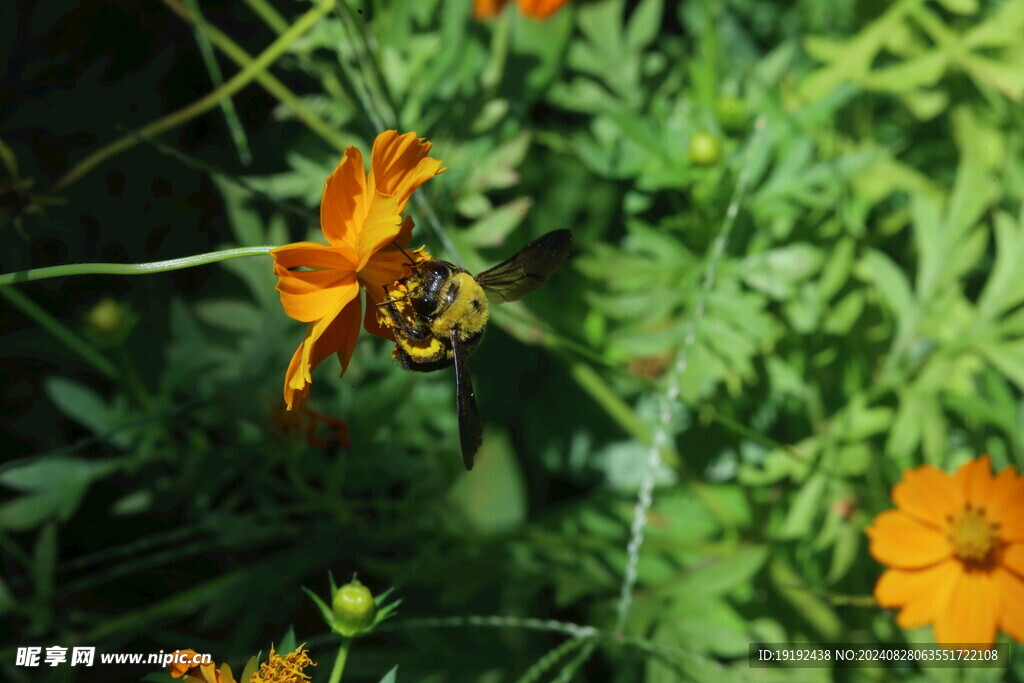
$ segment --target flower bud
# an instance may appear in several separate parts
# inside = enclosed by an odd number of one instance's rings
[[[112,336],[120,331],[125,322],[125,306],[112,297],[105,297],[91,307],[86,316],[86,323],[91,330],[100,336]]]
[[[337,590],[333,597],[332,605],[335,629],[344,636],[351,637],[365,631],[374,624],[377,610],[373,596],[369,589],[356,580],[341,587]]]
[[[691,136],[689,144],[689,157],[691,162],[696,165],[703,166],[712,165],[718,162],[721,158],[722,153],[721,144],[716,136],[706,132],[697,132]]]

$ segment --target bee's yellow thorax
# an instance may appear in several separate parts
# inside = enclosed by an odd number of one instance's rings
[[[452,328],[457,325],[460,330],[460,339],[465,339],[480,332],[485,326],[489,317],[488,301],[484,290],[469,273],[461,272],[453,275],[446,283],[440,294],[441,301],[450,300],[449,304],[436,317],[431,324],[431,330],[434,335],[447,338]]]

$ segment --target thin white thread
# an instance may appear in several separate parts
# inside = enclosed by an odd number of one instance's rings
[[[660,397],[660,410],[654,430],[630,530],[630,537],[627,547],[627,560],[617,610],[615,633],[621,635],[630,609],[636,582],[639,558],[649,511],[652,505],[655,474],[662,460],[661,451],[667,442],[672,415],[673,404],[678,400],[681,390],[681,379],[687,368],[689,359],[688,352],[695,342],[697,329],[705,314],[707,299],[714,285],[717,266],[723,256],[750,174],[750,156],[756,148],[765,125],[765,116],[760,116],[755,125],[755,131],[748,148],[746,161],[740,173],[735,190],[728,206],[721,228],[712,245],[692,318],[670,374],[665,392]]]
[[[519,628],[567,635],[576,638],[594,638],[600,636],[600,631],[594,627],[567,622],[529,618],[498,616],[468,615],[469,616],[430,618],[420,618],[408,619],[396,624],[391,628],[456,628],[468,626],[479,626],[501,628]]]

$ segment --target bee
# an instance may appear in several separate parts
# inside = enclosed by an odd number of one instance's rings
[[[542,285],[567,257],[572,243],[572,231],[563,229],[550,232],[531,242],[507,260],[475,276],[453,263],[437,259],[410,263],[412,274],[385,288],[386,300],[378,305],[382,313],[382,323],[391,329],[397,341],[392,356],[407,370],[429,372],[455,365],[456,401],[462,457],[467,470],[472,469],[475,455],[482,441],[482,429],[467,359],[481,342],[489,316],[489,305],[516,301]]]

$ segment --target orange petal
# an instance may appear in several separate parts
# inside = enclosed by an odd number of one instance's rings
[[[352,291],[359,291],[355,274],[331,270],[320,271],[303,271],[279,275],[279,281],[277,286],[283,307],[288,316],[302,322],[314,322],[332,314],[338,301],[351,297]]]
[[[916,587],[922,589],[905,604],[897,617],[897,624],[903,629],[912,629],[934,622],[940,612],[945,609],[954,584],[963,570],[958,561],[950,559],[923,570],[917,570],[920,575]]]
[[[364,326],[368,332],[375,335],[389,340],[393,342],[397,341],[392,330],[380,324],[377,320],[377,306],[384,301],[383,289],[367,289],[367,309],[365,313]]]
[[[360,151],[354,147],[348,147],[342,159],[330,177],[326,180],[320,208],[321,229],[331,245],[344,246],[354,249],[370,203],[368,196],[366,176],[363,159]]]
[[[1024,579],[1024,543],[1016,542],[1018,543],[1012,543],[1004,548],[999,562],[1014,572]]]
[[[287,315],[302,322],[312,322],[330,314],[338,300],[349,295],[347,290],[356,285],[355,265],[351,259],[351,249],[306,242],[284,246],[271,252],[274,259],[274,271],[278,278],[276,289],[280,292],[282,304]],[[321,268],[319,270],[293,271],[287,268],[301,265]]]
[[[522,13],[530,18],[541,19],[546,18],[561,8],[568,0],[519,0],[519,6]]]
[[[934,592],[950,569],[947,565],[953,560],[949,560],[920,569],[887,569],[880,577],[874,591],[874,596],[881,607],[888,608],[899,607],[916,600],[923,595]]]
[[[991,500],[993,480],[989,456],[985,454],[964,464],[954,473],[953,478],[954,483],[962,492],[968,505],[975,508],[982,507]]]
[[[354,273],[357,263],[357,254],[354,248],[331,246],[315,242],[307,241],[289,244],[273,249],[270,253],[276,266],[286,269],[300,267],[348,270]]]
[[[473,11],[475,19],[480,20],[489,19],[497,15],[507,2],[507,0],[474,0],[474,4]]]
[[[343,310],[326,334],[331,334],[333,329],[337,328],[337,338],[328,343],[323,344],[326,349],[335,348],[337,355],[342,367],[342,376],[346,372],[359,336],[361,313],[362,315],[360,298],[356,296]]]
[[[377,195],[371,203],[370,210],[359,236],[358,254],[359,258],[358,267],[361,272],[377,252],[391,244],[400,235],[401,227],[401,217],[396,207],[395,197],[382,197]]]
[[[959,575],[953,586],[949,601],[944,610],[939,610],[933,625],[936,641],[941,644],[969,644],[990,645],[994,642],[1001,611],[999,588],[993,572],[985,571],[966,571]]]
[[[995,571],[995,577],[1001,599],[1001,608],[999,622],[999,628],[1008,635],[1019,642],[1024,643],[1024,578],[997,567]]]
[[[938,562],[951,556],[953,551],[951,544],[943,534],[898,510],[889,510],[878,515],[866,532],[871,539],[870,552],[881,563],[892,567],[905,568],[921,568]]]
[[[1024,476],[1017,475],[1015,468],[1011,466],[1005,468],[998,473],[993,482],[991,498],[985,506],[986,516],[999,525],[999,534],[1001,539],[1005,541],[1016,542],[1024,541]]]
[[[444,170],[439,160],[427,156],[431,147],[431,143],[411,132],[400,135],[394,129],[378,134],[373,146],[371,165],[371,185],[376,193],[388,197],[394,197],[397,203],[397,213],[401,213],[414,190],[428,180]]]
[[[906,471],[901,481],[893,487],[892,496],[893,501],[901,510],[938,529],[944,528],[949,518],[963,509],[965,502],[963,494],[954,483],[952,478],[940,469],[930,465],[924,465],[915,469]]]
[[[350,340],[351,330],[347,330],[344,326],[352,326],[352,315],[342,316],[344,310],[354,298],[358,298],[359,286],[353,286],[336,304],[330,313],[308,327],[305,338],[293,356],[285,376],[284,397],[289,410],[296,408],[307,395],[312,381],[311,372],[324,358],[344,347]],[[358,332],[358,313],[355,317],[356,334]]]
[[[179,678],[185,675],[188,670],[194,665],[177,662],[173,662],[168,665],[170,669],[170,676],[173,678]],[[197,654],[195,650],[189,649],[177,650],[172,654],[178,654],[187,655],[191,658]]]
[[[396,246],[409,251],[409,246],[411,242],[411,236],[412,230],[415,226],[413,219],[409,216],[406,216],[403,220],[398,234],[394,240]]]

